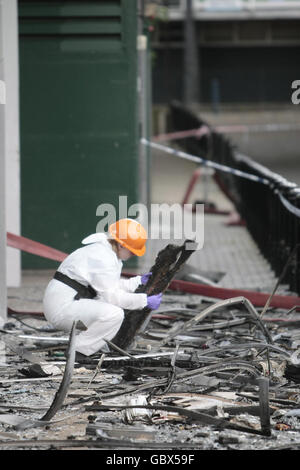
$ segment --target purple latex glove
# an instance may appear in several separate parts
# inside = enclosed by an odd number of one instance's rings
[[[162,297],[162,293],[159,294],[150,296],[147,297],[147,307],[151,309],[152,310],[156,310],[160,305]]]
[[[152,274],[152,272],[148,272],[150,273],[143,274],[141,277],[141,282],[143,285],[147,284],[147,283],[149,279]]]

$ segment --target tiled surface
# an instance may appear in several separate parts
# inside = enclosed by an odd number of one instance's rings
[[[225,273],[225,275],[218,284],[220,287],[249,289],[272,290],[276,282],[274,274],[269,264],[262,255],[246,228],[243,226],[228,226],[226,223],[229,217],[217,215],[205,215],[204,220],[204,243],[203,248],[193,253],[187,264],[202,271],[215,271]],[[147,270],[151,267],[159,250],[166,246],[170,242],[166,240],[149,240],[147,253],[141,261],[140,270],[143,271]],[[184,241],[183,240],[171,240],[172,243],[180,244]]]

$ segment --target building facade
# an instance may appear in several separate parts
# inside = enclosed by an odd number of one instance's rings
[[[99,1],[35,1],[19,0],[20,94],[21,172],[22,235],[66,252],[70,252],[79,246],[82,238],[96,230],[99,220],[98,207],[103,204],[112,204],[118,213],[119,195],[127,196],[129,206],[140,201],[140,176],[139,143],[141,116],[139,104],[140,96],[138,85],[140,50],[137,46],[137,37],[143,34],[139,24],[138,10],[140,6],[138,1],[113,0]],[[55,266],[54,262],[23,252],[22,265],[23,269],[50,268]],[[143,183],[147,185],[146,176]]]
[[[203,104],[210,104],[214,106],[219,104],[260,103],[289,103],[291,95],[291,84],[300,74],[299,56],[300,50],[300,0],[192,0],[195,35],[197,46],[197,54],[199,82],[199,101]],[[181,78],[184,73],[184,57],[186,53],[185,34],[185,27],[187,0],[168,0],[168,14],[166,20],[159,22],[153,40],[153,47],[155,54],[153,80],[153,100],[155,104],[167,103],[172,99],[184,100],[184,82]]]

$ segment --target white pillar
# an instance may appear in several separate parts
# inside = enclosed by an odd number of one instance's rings
[[[0,0],[0,328],[6,320],[7,310],[6,304],[7,300],[6,289],[6,234],[5,211],[5,133],[5,123],[4,119],[5,113],[5,92],[4,69],[3,33],[3,25],[4,21],[3,8],[3,1]]]
[[[3,51],[5,59],[4,66],[4,71],[6,87],[5,128],[5,149],[6,183],[6,231],[19,235],[20,233],[20,156],[19,133],[19,69],[18,46],[18,23],[17,0],[2,0],[4,21],[3,23]],[[12,287],[16,287],[20,286],[21,280],[21,252],[13,248],[7,247],[7,286]]]

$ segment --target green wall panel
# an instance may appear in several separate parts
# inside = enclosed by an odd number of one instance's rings
[[[19,6],[20,63],[21,168],[22,208],[22,235],[64,251],[69,252],[78,247],[82,238],[95,230],[99,219],[96,215],[96,210],[100,203],[111,203],[118,209],[119,195],[128,195],[128,205],[138,202],[138,126],[136,85],[137,69],[136,37],[137,31],[136,1],[64,1],[60,2],[30,1],[21,0]],[[22,260],[23,268],[54,268],[57,263],[24,253]]]

